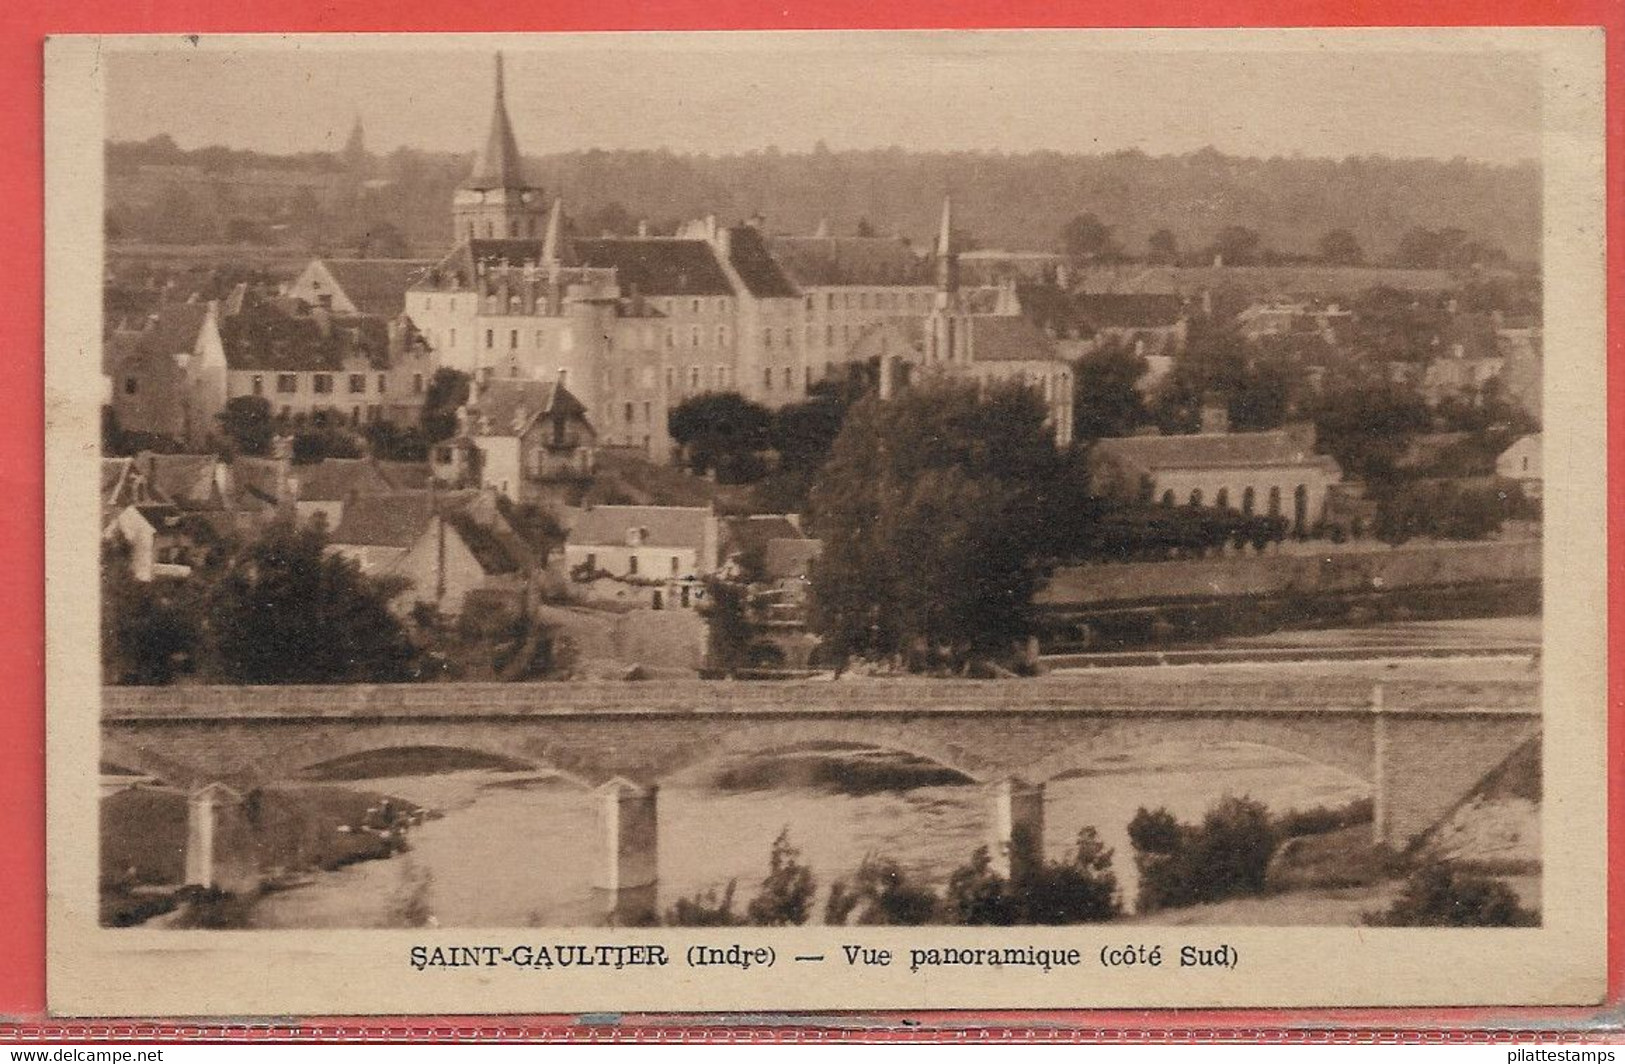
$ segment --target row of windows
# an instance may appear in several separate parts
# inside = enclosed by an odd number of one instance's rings
[[[1308,500],[1308,486],[1300,484],[1294,490],[1295,519],[1300,522],[1304,521]],[[1271,486],[1268,491],[1266,513],[1273,518],[1282,514],[1282,489],[1278,486]],[[1255,489],[1250,486],[1243,489],[1239,509],[1244,515],[1251,516],[1256,512],[1257,499]],[[1215,495],[1213,505],[1220,509],[1228,509],[1232,506],[1229,488],[1220,488]],[[1196,488],[1191,490],[1187,498],[1187,504],[1192,507],[1200,507],[1206,504],[1203,489]],[[1173,506],[1177,504],[1177,498],[1173,490],[1165,490],[1160,498],[1163,506]]]
[[[280,373],[275,375],[275,393],[281,395],[299,394],[301,373]],[[311,391],[318,395],[332,395],[335,389],[335,375],[330,373],[315,373],[311,375]],[[367,395],[367,375],[362,373],[347,374],[346,385],[346,395]],[[265,375],[256,374],[251,377],[251,395],[264,396],[266,384]],[[413,374],[411,390],[413,394],[422,394],[425,386],[423,373]],[[376,395],[388,394],[388,380],[386,374],[376,374]]]
[[[881,310],[923,310],[929,306],[930,295],[924,291],[901,292],[895,291],[848,291],[839,293],[831,292],[825,293],[821,302],[816,295],[810,294],[805,297],[805,309],[810,312],[816,312],[821,308],[826,312],[833,312],[838,309]]]
[[[628,557],[628,575],[639,575],[640,569],[640,560],[637,554],[633,554]],[[671,575],[679,575],[681,567],[681,560],[679,556],[671,556],[669,562],[669,570]],[[597,570],[597,553],[587,553],[585,561],[586,567],[592,570]]]
[[[625,402],[622,406],[622,421],[628,425],[633,424],[639,411],[639,404],[632,402]],[[642,425],[653,425],[653,403],[645,400],[641,403]],[[615,403],[605,403],[604,409],[606,422],[613,422],[616,409]]]

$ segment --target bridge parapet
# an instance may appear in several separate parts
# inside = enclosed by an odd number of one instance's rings
[[[1371,710],[1375,685],[1366,677],[1318,677],[1312,681],[1226,677],[1208,672],[1196,684],[1186,675],[1137,669],[1132,676],[1076,674],[1009,682],[921,679],[869,679],[846,681],[748,682],[722,681],[260,686],[104,687],[101,708],[104,721],[531,717],[536,716],[597,716],[877,714],[1056,713],[1210,714],[1216,712],[1292,715]],[[1383,682],[1383,708],[1388,712],[1538,714],[1539,682],[1532,679],[1495,681],[1407,679]]]

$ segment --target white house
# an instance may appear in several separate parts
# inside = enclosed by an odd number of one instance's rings
[[[1542,451],[1541,434],[1537,433],[1521,437],[1512,443],[1497,459],[1496,472],[1498,476],[1517,481],[1527,497],[1537,499],[1542,496],[1543,482]]]

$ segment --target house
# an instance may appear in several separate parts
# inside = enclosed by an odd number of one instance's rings
[[[406,585],[390,605],[403,614],[418,605],[428,605],[449,616],[458,616],[471,592],[499,592],[522,596],[532,573],[542,564],[540,558],[507,521],[501,501],[492,490],[398,491],[352,497],[345,506],[341,520],[329,538],[328,552],[356,561],[365,575],[400,578]]]
[[[305,465],[291,465],[285,469],[286,485],[301,525],[319,520],[330,531],[341,524],[346,503],[359,495],[377,495],[393,491],[397,486],[372,459],[328,459]]]
[[[1239,333],[1249,341],[1278,336],[1314,336],[1329,344],[1335,344],[1354,322],[1354,313],[1334,302],[1326,304],[1308,300],[1269,299],[1252,303],[1237,315],[1236,322]]]
[[[162,303],[139,333],[109,336],[106,364],[112,410],[122,431],[154,434],[183,443],[201,445],[218,430],[217,418],[227,399],[227,364],[221,337],[217,302]]]
[[[433,353],[405,316],[390,320],[363,315],[343,315],[323,309],[310,310],[292,300],[259,300],[247,302],[241,312],[226,321],[223,332],[227,368],[227,397],[259,396],[268,402],[272,416],[287,424],[328,422],[356,427],[384,419],[402,427],[417,424],[426,389],[435,367]]]
[[[573,580],[595,599],[661,608],[691,608],[704,595],[699,581],[720,569],[720,529],[717,517],[710,507],[628,506],[595,506],[576,513],[565,544],[565,563]]]
[[[1101,493],[1128,501],[1158,501],[1165,505],[1206,506],[1287,518],[1292,532],[1307,532],[1323,518],[1328,489],[1342,479],[1340,470],[1333,458],[1315,453],[1313,426],[1294,426],[1280,430],[1248,433],[1208,432],[1191,435],[1155,435],[1099,439],[1090,453],[1091,473]]]
[[[364,315],[391,321],[404,313],[406,292],[434,262],[427,260],[385,259],[345,259],[319,258],[311,261],[287,289],[287,294],[310,305],[346,315]]]
[[[144,503],[125,506],[103,528],[104,541],[122,540],[130,551],[129,568],[136,579],[145,583],[157,578],[183,578],[190,575],[194,566],[202,563],[211,549],[231,535],[229,516],[220,512],[187,511],[168,503]]]
[[[752,570],[763,570],[769,543],[775,539],[792,540],[806,539],[797,514],[755,514],[720,519],[720,555],[724,563],[724,570],[745,576]]]
[[[1542,437],[1539,432],[1518,438],[1496,459],[1496,476],[1517,481],[1528,498],[1541,499],[1543,492],[1543,473],[1541,443]]]
[[[561,382],[495,378],[477,386],[459,414],[460,433],[431,449],[430,470],[437,483],[457,487],[490,487],[515,502],[534,502],[550,497],[550,486],[562,481],[589,477],[595,467],[596,433],[583,406]]]

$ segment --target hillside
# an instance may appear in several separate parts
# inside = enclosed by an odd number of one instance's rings
[[[1225,226],[1245,226],[1262,234],[1264,246],[1286,255],[1312,255],[1326,230],[1348,228],[1371,261],[1386,261],[1408,229],[1455,227],[1526,262],[1539,255],[1541,175],[1537,166],[1373,157],[1343,159],[1240,158],[1209,149],[1185,155],[943,152],[907,152],[900,149],[795,153],[767,150],[736,155],[708,156],[659,151],[585,151],[531,158],[530,175],[551,192],[562,193],[580,232],[629,231],[644,217],[659,231],[708,212],[730,220],[762,213],[771,232],[809,232],[826,219],[832,233],[854,232],[861,222],[924,244],[934,232],[942,192],[951,189],[965,234],[983,246],[1053,250],[1069,217],[1095,213],[1129,254],[1145,254],[1148,235],[1165,226],[1185,251],[1203,248]],[[186,152],[162,140],[108,145],[109,228],[120,238],[189,243],[235,240],[333,246],[400,239],[416,250],[440,248],[450,239],[450,194],[469,166],[468,156],[401,149],[370,162],[365,182],[341,172],[332,156],[279,157],[208,149]]]

